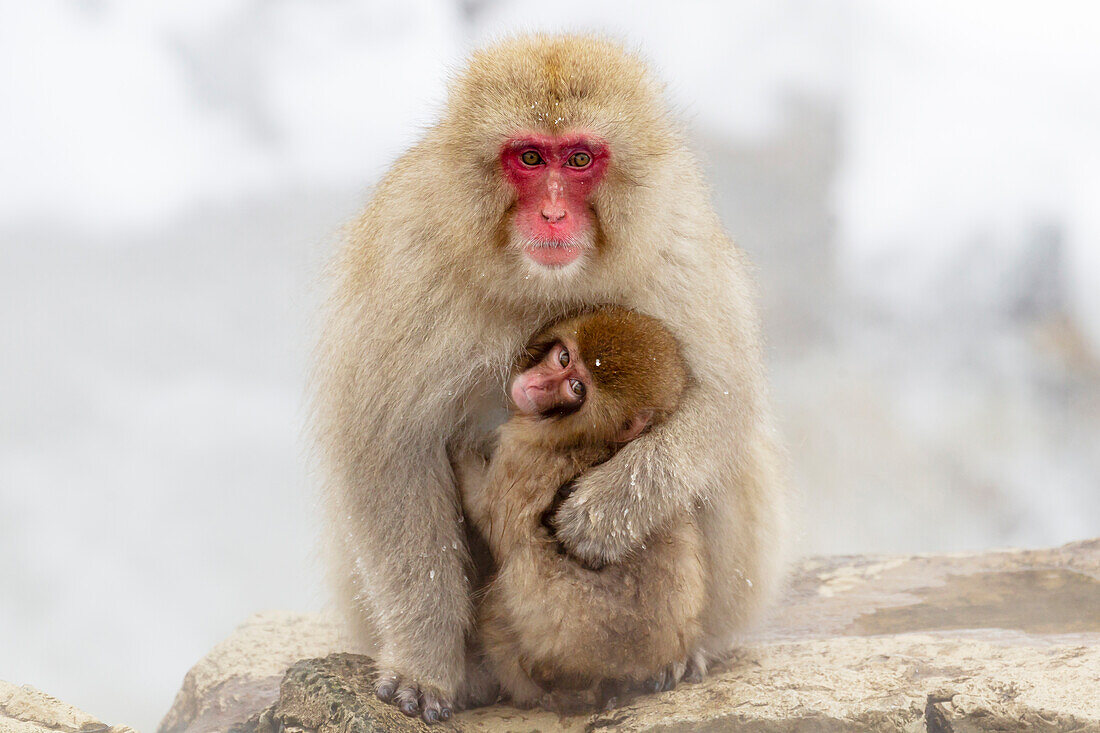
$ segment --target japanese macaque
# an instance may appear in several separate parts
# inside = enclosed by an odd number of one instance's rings
[[[345,616],[349,650],[368,654],[378,662],[377,695],[428,722],[447,718],[469,692],[467,649],[474,621],[473,589],[479,572],[471,557],[451,457],[483,446],[507,416],[505,384],[515,357],[539,327],[585,307],[615,304],[656,318],[675,335],[693,377],[676,412],[576,480],[575,491],[547,518],[567,552],[593,566],[621,561],[679,518],[689,515],[702,537],[707,587],[696,653],[705,660],[724,655],[778,582],[787,503],[767,402],[754,290],[745,258],[723,231],[698,165],[662,100],[662,91],[641,60],[613,42],[582,36],[534,36],[511,40],[476,53],[454,81],[443,116],[384,176],[334,264],[335,283],[317,359],[314,421],[324,484],[330,576]]]
[[[610,459],[618,449],[672,414],[688,381],[687,369],[674,338],[654,319],[613,307],[566,320],[545,330],[530,344],[521,370],[509,387],[515,415],[501,427],[499,442],[488,466],[482,470],[475,458],[457,464],[466,515],[489,547],[497,569],[479,604],[477,627],[489,667],[505,693],[520,707],[545,699],[584,705],[648,681],[650,690],[672,687],[691,663],[697,673],[704,661],[692,659],[699,645],[706,590],[704,541],[690,511],[686,509],[619,562],[590,569],[564,553],[542,518],[550,513],[559,490],[591,468]]]

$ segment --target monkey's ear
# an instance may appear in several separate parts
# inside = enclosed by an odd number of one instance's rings
[[[653,418],[655,412],[651,409],[647,408],[641,410],[628,422],[624,426],[616,436],[616,442],[624,443],[632,441],[640,435],[649,425]]]

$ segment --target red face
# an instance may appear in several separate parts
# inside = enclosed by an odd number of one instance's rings
[[[550,267],[563,267],[572,263],[594,245],[592,214],[589,202],[607,167],[608,153],[606,145],[593,136],[582,134],[551,136],[532,133],[519,135],[507,142],[500,153],[505,177],[516,191],[518,202],[514,222],[519,245],[528,258],[539,265]]]
[[[591,389],[592,383],[591,376],[572,344],[568,342],[559,342],[554,345],[539,363],[519,374],[514,380],[510,388],[510,396],[518,411],[524,414],[545,414],[560,410],[569,411],[579,407]]]

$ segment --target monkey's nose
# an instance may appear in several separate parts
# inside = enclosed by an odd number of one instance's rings
[[[542,398],[550,392],[550,389],[547,385],[539,383],[535,383],[524,386],[524,393],[528,398],[537,400]]]
[[[558,223],[566,217],[567,213],[565,207],[555,206],[547,206],[542,208],[541,213],[542,217],[548,222],[552,224]]]

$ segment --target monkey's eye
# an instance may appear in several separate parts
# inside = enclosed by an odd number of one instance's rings
[[[582,152],[576,152],[571,155],[568,160],[567,163],[570,167],[581,168],[588,166],[591,161],[591,157],[588,153]]]
[[[543,161],[540,155],[535,150],[527,150],[522,153],[521,159],[524,164],[530,166],[535,166],[541,164]]]
[[[583,400],[586,389],[584,383],[576,379],[572,379],[570,382],[570,389],[577,398]]]
[[[563,367],[568,367],[570,363],[571,359],[570,355],[567,349],[563,348],[559,353],[558,358],[559,364]]]

